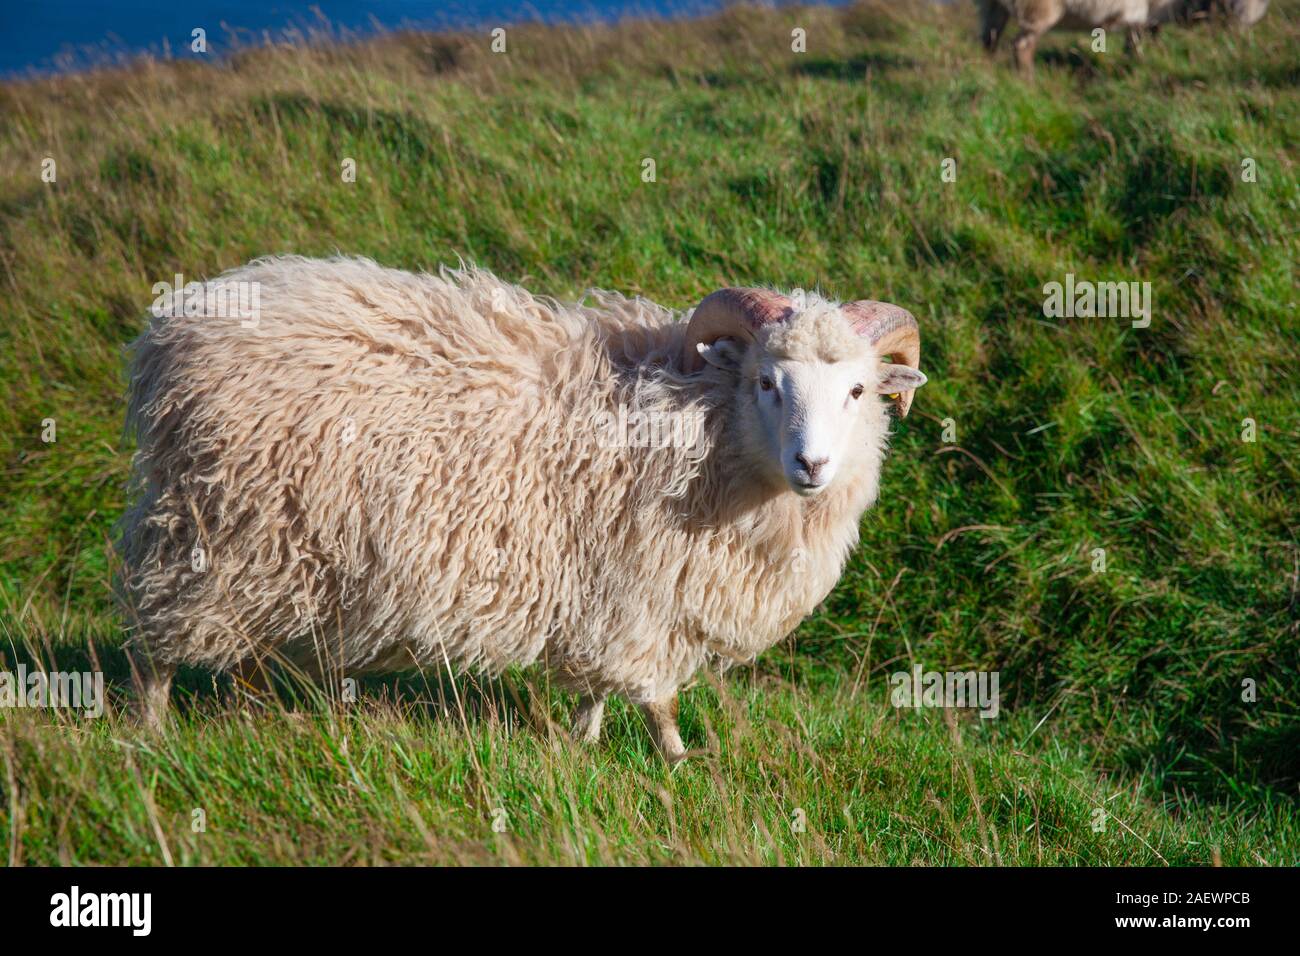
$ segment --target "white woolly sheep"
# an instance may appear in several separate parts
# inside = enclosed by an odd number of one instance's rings
[[[1054,28],[1089,30],[1101,28],[1107,31],[1124,28],[1128,47],[1137,50],[1142,33],[1172,21],[1191,22],[1220,14],[1239,26],[1251,26],[1264,16],[1270,0],[975,0],[980,14],[980,36],[987,50],[994,52],[1008,21],[1013,16],[1020,30],[1014,44],[1017,63],[1022,70],[1032,71],[1036,46],[1042,35]]]
[[[643,708],[664,757],[673,762],[685,753],[676,724],[676,692],[702,666],[748,662],[786,635],[831,591],[858,536],[859,517],[876,499],[889,419],[884,393],[906,414],[921,375],[917,323],[903,308],[869,300],[846,304],[755,289],[726,289],[707,296],[684,323],[650,302],[594,291],[583,304],[559,304],[469,267],[426,276],[383,268],[365,259],[260,259],[208,283],[208,293],[249,282],[261,310],[255,321],[187,315],[154,319],[135,345],[128,421],[138,437],[133,504],[122,521],[125,590],[145,721],[161,720],[177,664],[244,670],[274,656],[321,675],[329,665],[350,674],[423,666],[500,669],[542,661],[560,686],[583,694],[575,724],[578,737],[596,739],[606,696],[619,693]],[[684,440],[637,441],[614,424],[657,419],[691,423],[668,434]]]

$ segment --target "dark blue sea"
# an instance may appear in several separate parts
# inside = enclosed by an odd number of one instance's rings
[[[67,0],[0,0],[0,78],[78,69],[120,61],[135,55],[190,56],[194,29],[205,29],[209,56],[218,56],[237,42],[245,45],[327,24],[332,30],[361,34],[394,28],[445,29],[491,28],[527,21],[574,22],[614,21],[629,17],[675,17],[703,15],[728,5],[726,0],[540,0],[529,3],[512,3],[499,0],[458,0],[450,3],[385,0],[366,2],[271,0]]]

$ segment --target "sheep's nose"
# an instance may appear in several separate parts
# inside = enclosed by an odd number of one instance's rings
[[[816,483],[819,470],[829,462],[829,457],[823,457],[815,459],[809,459],[804,454],[800,453],[795,456],[795,460],[804,468],[808,475],[810,482]]]

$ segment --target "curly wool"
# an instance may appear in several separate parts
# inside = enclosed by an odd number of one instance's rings
[[[312,668],[327,662],[350,673],[452,664],[491,671],[543,661],[562,687],[649,702],[670,693],[708,661],[746,662],[790,632],[832,588],[857,537],[858,516],[874,501],[886,430],[884,405],[872,413],[860,461],[826,494],[810,501],[757,485],[729,451],[727,432],[736,387],[717,370],[687,376],[678,365],[685,326],[659,305],[606,292],[590,292],[582,305],[544,300],[472,267],[423,276],[381,267],[365,259],[259,259],[214,281],[258,283],[262,311],[256,328],[212,317],[155,318],[134,345],[129,419],[140,446],[134,464],[134,501],[120,529],[133,645],[156,660],[226,669],[249,657],[274,653]],[[594,424],[620,408],[697,417],[703,430],[696,447],[640,447],[598,440]]]

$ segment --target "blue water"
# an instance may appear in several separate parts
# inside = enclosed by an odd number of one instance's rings
[[[425,29],[487,28],[525,21],[580,22],[621,19],[630,16],[696,16],[726,6],[726,0],[534,0],[530,3],[513,3],[500,0],[460,0],[450,3],[385,0],[351,3],[340,0],[195,0],[103,0],[0,0],[0,77],[83,68],[118,61],[136,54],[191,56],[192,30],[204,28],[210,57],[230,50],[232,37],[245,44],[258,42],[266,30],[274,40],[293,30],[320,24],[322,15],[331,27],[359,33],[402,27]]]

